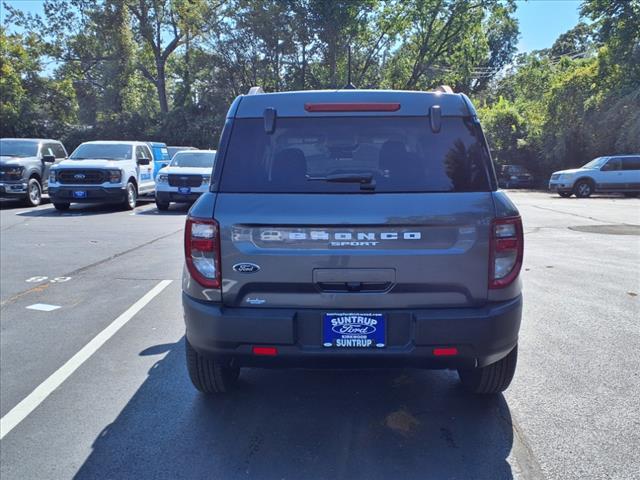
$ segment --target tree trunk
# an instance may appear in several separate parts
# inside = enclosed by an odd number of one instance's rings
[[[164,116],[168,114],[168,103],[167,99],[166,86],[165,61],[161,58],[156,58],[156,68],[157,72],[156,83],[156,87],[158,94],[158,99],[159,101],[161,114]]]

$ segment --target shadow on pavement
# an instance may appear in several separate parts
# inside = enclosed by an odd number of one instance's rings
[[[64,211],[57,211],[51,203],[50,208],[44,209],[36,209],[18,213],[15,215],[23,217],[57,217],[80,216],[88,216],[108,214],[119,213],[134,213],[138,215],[143,211],[148,209],[149,201],[142,201],[135,210],[131,211],[124,209],[120,205],[104,204],[72,204],[68,210]]]
[[[443,479],[447,478],[512,479],[511,467],[506,461],[514,441],[509,409],[502,395],[493,399],[469,396],[458,387],[454,373],[446,372],[410,371],[375,371],[243,370],[238,391],[223,398],[208,398],[194,391],[188,379],[184,359],[184,345],[181,341],[172,345],[151,346],[140,353],[148,355],[169,350],[167,356],[152,367],[146,380],[113,423],[104,429],[94,442],[92,452],[78,472],[77,479],[114,478],[156,479],[161,478],[194,478],[325,479],[329,478],[398,479]]]
[[[169,210],[161,211],[156,208],[146,209],[136,213],[136,215],[147,216],[173,216],[186,215],[191,207],[191,204],[173,204],[173,203],[169,206]]]
[[[25,203],[22,199],[8,198],[2,198],[0,201],[0,210],[24,209],[29,208],[38,208],[36,207],[31,207]],[[43,196],[41,203],[41,205],[45,205],[50,204],[48,196]]]

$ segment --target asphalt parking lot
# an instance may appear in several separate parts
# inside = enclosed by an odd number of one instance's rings
[[[180,296],[183,223],[187,208],[172,206],[170,212],[158,212],[153,203],[142,204],[133,213],[95,206],[76,206],[62,214],[47,203],[30,210],[5,201],[1,205],[0,363],[1,479],[124,478],[271,478],[530,479],[640,479],[640,200],[612,197],[562,199],[545,193],[513,191],[510,195],[520,209],[525,225],[525,307],[516,379],[505,395],[490,399],[469,396],[459,387],[454,371],[243,371],[239,390],[226,398],[207,399],[192,389],[185,368]]]

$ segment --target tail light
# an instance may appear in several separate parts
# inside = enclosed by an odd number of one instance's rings
[[[521,219],[518,215],[517,217],[510,217],[494,219],[491,226],[490,241],[489,288],[495,289],[499,288],[503,288],[511,284],[517,277],[521,269],[523,257],[523,232]]]
[[[205,287],[212,288],[221,288],[220,254],[219,225],[214,219],[200,219],[188,217],[186,221],[185,232],[185,261],[190,274],[198,283]]]

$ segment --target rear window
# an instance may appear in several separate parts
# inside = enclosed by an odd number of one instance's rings
[[[373,178],[375,192],[457,192],[489,190],[486,151],[478,128],[470,120],[459,117],[443,117],[440,133],[432,133],[428,117],[348,117],[278,118],[274,134],[265,133],[263,119],[235,119],[224,163],[219,191],[233,193],[328,193],[361,192],[360,184],[356,182],[334,181],[339,176],[368,176]]]

